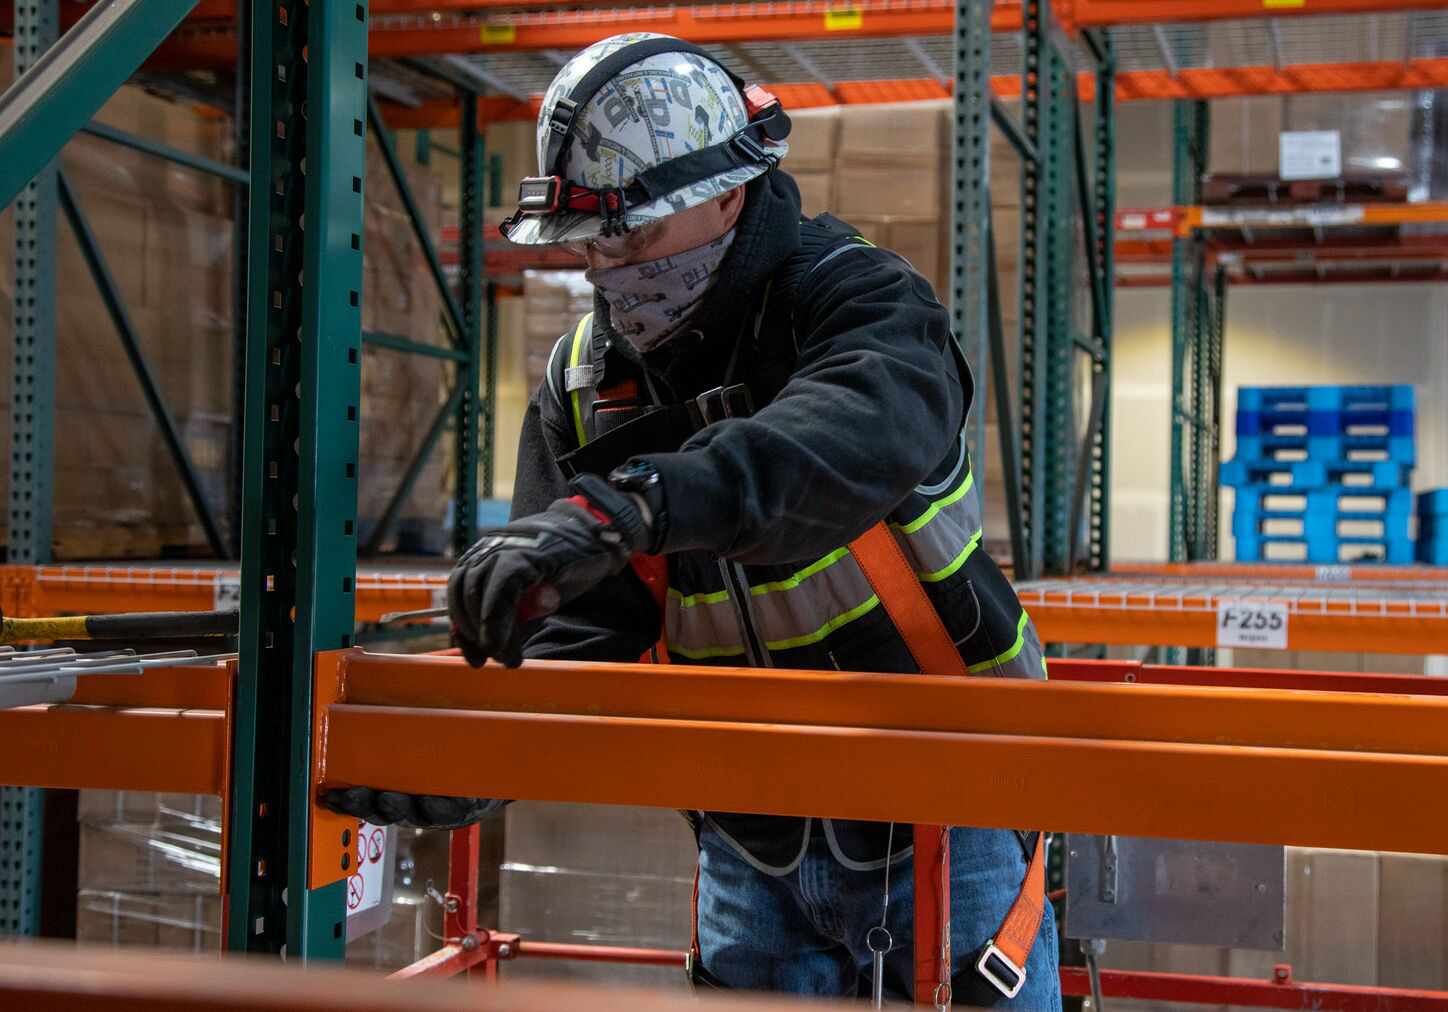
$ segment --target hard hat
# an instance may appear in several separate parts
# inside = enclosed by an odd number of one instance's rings
[[[706,202],[770,170],[787,152],[788,119],[775,97],[743,82],[701,48],[679,39],[651,33],[628,33],[605,39],[576,54],[558,73],[546,93],[538,121],[538,176],[525,178],[520,185],[518,211],[501,225],[504,236],[517,244],[548,244],[618,234]]]

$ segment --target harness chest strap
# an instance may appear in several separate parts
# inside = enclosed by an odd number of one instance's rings
[[[968,668],[886,523],[873,526],[849,545],[849,550],[924,674],[968,675]],[[987,942],[976,965],[977,971],[1008,998],[1014,998],[1026,981],[1025,965],[1043,919],[1045,899],[1044,834],[1038,833],[1023,884],[996,935]],[[949,978],[948,966],[932,973],[941,950],[916,924],[916,1002],[930,1002],[937,982]],[[927,851],[918,846],[924,840],[939,848],[942,835],[938,827],[916,827],[917,855]],[[948,876],[942,876],[939,909],[949,909]],[[917,868],[917,884],[923,869]],[[948,848],[942,858],[948,862]]]

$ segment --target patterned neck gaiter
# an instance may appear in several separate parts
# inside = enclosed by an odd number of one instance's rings
[[[699,247],[654,260],[611,268],[588,269],[584,278],[601,293],[610,308],[610,316],[614,327],[638,352],[647,352],[660,346],[681,331],[716,280],[717,272],[736,233],[732,230]]]

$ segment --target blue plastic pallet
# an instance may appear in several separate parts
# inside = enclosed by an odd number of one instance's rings
[[[1417,498],[1417,512],[1420,517],[1429,516],[1437,516],[1448,517],[1448,489],[1438,489],[1420,493]]]
[[[1336,538],[1342,522],[1372,522],[1380,524],[1383,537],[1407,537],[1413,499],[1411,489],[1368,490],[1356,488],[1330,487],[1302,492],[1285,491],[1277,487],[1250,486],[1237,490],[1233,518],[1233,531],[1238,538],[1260,532],[1268,521],[1293,521],[1299,525],[1297,533],[1306,538]]]
[[[1366,537],[1343,537],[1328,539],[1309,539],[1284,535],[1268,535],[1236,536],[1236,561],[1243,562],[1295,561],[1286,555],[1268,554],[1267,546],[1273,544],[1301,546],[1300,561],[1316,564],[1334,564],[1359,561],[1375,561],[1391,564],[1410,564],[1414,557],[1414,543],[1405,537],[1401,538],[1378,539]]]
[[[1416,544],[1416,561],[1429,565],[1442,566],[1448,566],[1448,537],[1431,540],[1419,540]]]
[[[1412,412],[1415,407],[1414,386],[1407,384],[1377,384],[1325,385],[1307,386],[1281,386],[1239,387],[1237,398],[1238,411],[1325,411],[1346,412],[1379,410]]]
[[[1236,457],[1245,461],[1283,463],[1302,461],[1343,461],[1359,463],[1385,461],[1411,467],[1415,462],[1415,437],[1410,434],[1367,434],[1323,435],[1270,433],[1263,435],[1241,435],[1237,436]]]
[[[1392,461],[1304,460],[1295,461],[1249,460],[1240,457],[1221,464],[1220,482],[1235,489],[1251,485],[1262,485],[1289,491],[1305,491],[1329,485],[1340,485],[1354,487],[1390,488],[1407,487],[1410,481],[1412,467]]]

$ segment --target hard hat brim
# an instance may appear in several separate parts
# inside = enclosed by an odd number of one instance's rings
[[[623,216],[627,228],[634,229],[704,203],[747,183],[768,171],[769,165],[760,164],[739,168],[706,179],[646,204],[628,209]],[[602,220],[597,214],[584,212],[563,212],[547,215],[526,215],[510,229],[506,239],[520,245],[548,245],[597,237],[603,233]],[[769,146],[770,154],[783,158],[788,149],[787,143],[779,142]]]

